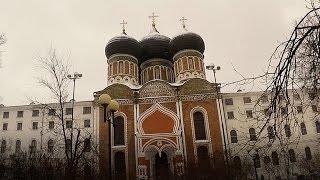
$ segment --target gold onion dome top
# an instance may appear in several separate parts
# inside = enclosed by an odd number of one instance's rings
[[[139,43],[136,39],[132,37],[127,35],[124,26],[125,22],[123,20],[123,27],[122,34],[119,36],[114,37],[111,39],[110,39],[105,48],[105,54],[107,58],[115,54],[128,54],[133,56],[137,58],[139,58],[141,53],[141,47]]]
[[[142,38],[140,42],[142,49],[142,57],[140,61],[140,64],[145,61],[149,59],[155,58],[159,58],[169,60],[171,59],[169,47],[170,38],[164,35],[160,34],[158,30],[156,29],[154,17],[158,17],[153,14],[152,19],[152,27],[150,33],[146,36]]]

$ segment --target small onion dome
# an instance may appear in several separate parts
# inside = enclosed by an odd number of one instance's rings
[[[166,36],[162,35],[156,31],[153,31],[142,39],[140,42],[142,49],[142,62],[140,62],[140,64],[144,61],[154,58],[160,58],[170,60],[171,58],[170,54],[169,47],[170,38]]]
[[[106,46],[105,50],[105,54],[107,58],[114,54],[128,54],[133,56],[137,58],[139,58],[141,50],[141,47],[138,41],[135,39],[123,33],[122,35],[114,37],[111,39],[109,41]]]
[[[185,32],[183,33],[178,35],[173,38],[170,42],[170,51],[172,55],[173,55],[182,50],[187,49],[191,49],[196,50],[203,54],[205,49],[205,45],[203,39],[198,34],[191,32]]]

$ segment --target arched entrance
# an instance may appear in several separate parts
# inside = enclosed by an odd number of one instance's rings
[[[164,179],[168,179],[168,177],[171,177],[171,172],[167,154],[165,152],[161,152],[161,154],[157,153],[155,156],[155,162],[154,166],[155,174],[155,179],[160,180]]]

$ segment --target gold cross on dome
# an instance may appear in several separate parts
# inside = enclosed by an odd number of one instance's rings
[[[186,27],[185,21],[188,20],[184,17],[182,17],[179,21],[183,22],[182,23],[183,28],[187,28]]]
[[[125,25],[128,23],[124,21],[126,20],[124,20],[120,23],[122,26],[122,30],[124,34],[126,34],[125,29]]]
[[[152,18],[152,26],[155,26],[155,18],[160,16],[155,15],[154,11],[152,14],[153,15],[148,17],[151,18]]]

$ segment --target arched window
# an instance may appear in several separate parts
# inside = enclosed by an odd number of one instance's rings
[[[234,167],[237,169],[241,169],[241,160],[239,156],[235,156],[233,159]]]
[[[320,122],[318,121],[315,122],[316,126],[316,132],[319,133],[320,133]]]
[[[20,140],[16,140],[15,152],[17,153],[21,152],[21,141]]]
[[[30,148],[30,152],[33,153],[35,153],[37,149],[37,141],[36,140],[32,140]]]
[[[272,126],[268,126],[268,128],[267,128],[269,140],[274,140],[275,139],[275,135],[274,130]]]
[[[114,158],[115,175],[115,179],[126,179],[126,170],[125,157],[125,153],[120,151],[119,151],[115,153]]]
[[[312,158],[311,150],[308,146],[306,147],[305,148],[305,152],[306,158],[307,160],[311,160]]]
[[[53,153],[54,143],[52,139],[51,139],[49,140],[48,141],[48,150],[47,148],[48,152],[49,153]]]
[[[296,162],[296,158],[295,153],[293,149],[289,149],[289,158],[290,162]]]
[[[88,138],[87,137],[84,141],[84,152],[90,152],[91,148],[91,140]]]
[[[161,67],[157,66],[155,68],[155,79],[160,79],[160,69],[159,68]]]
[[[307,131],[306,126],[304,122],[303,121],[300,125],[302,135],[306,135],[307,133]]]
[[[114,120],[114,146],[123,145],[125,145],[124,134],[124,118],[121,116],[117,116]]]
[[[250,141],[256,141],[257,139],[256,133],[254,128],[250,128],[249,131],[250,137]]]
[[[66,142],[65,147],[67,151],[67,153],[71,153],[72,149],[72,143],[70,139],[67,139]]]
[[[2,140],[1,145],[1,153],[5,153],[6,149],[6,140]]]
[[[277,152],[273,151],[271,155],[272,157],[273,166],[274,165],[279,165],[279,160]]]
[[[230,131],[231,143],[237,143],[238,141],[237,137],[237,133],[236,130],[232,130]]]
[[[290,127],[287,123],[284,127],[285,131],[285,133],[286,137],[290,137],[291,136],[291,132]]]
[[[194,126],[195,134],[195,139],[198,140],[206,140],[207,138],[206,139],[206,134],[205,125],[204,116],[202,112],[196,111],[198,112],[194,112],[193,115]]]

